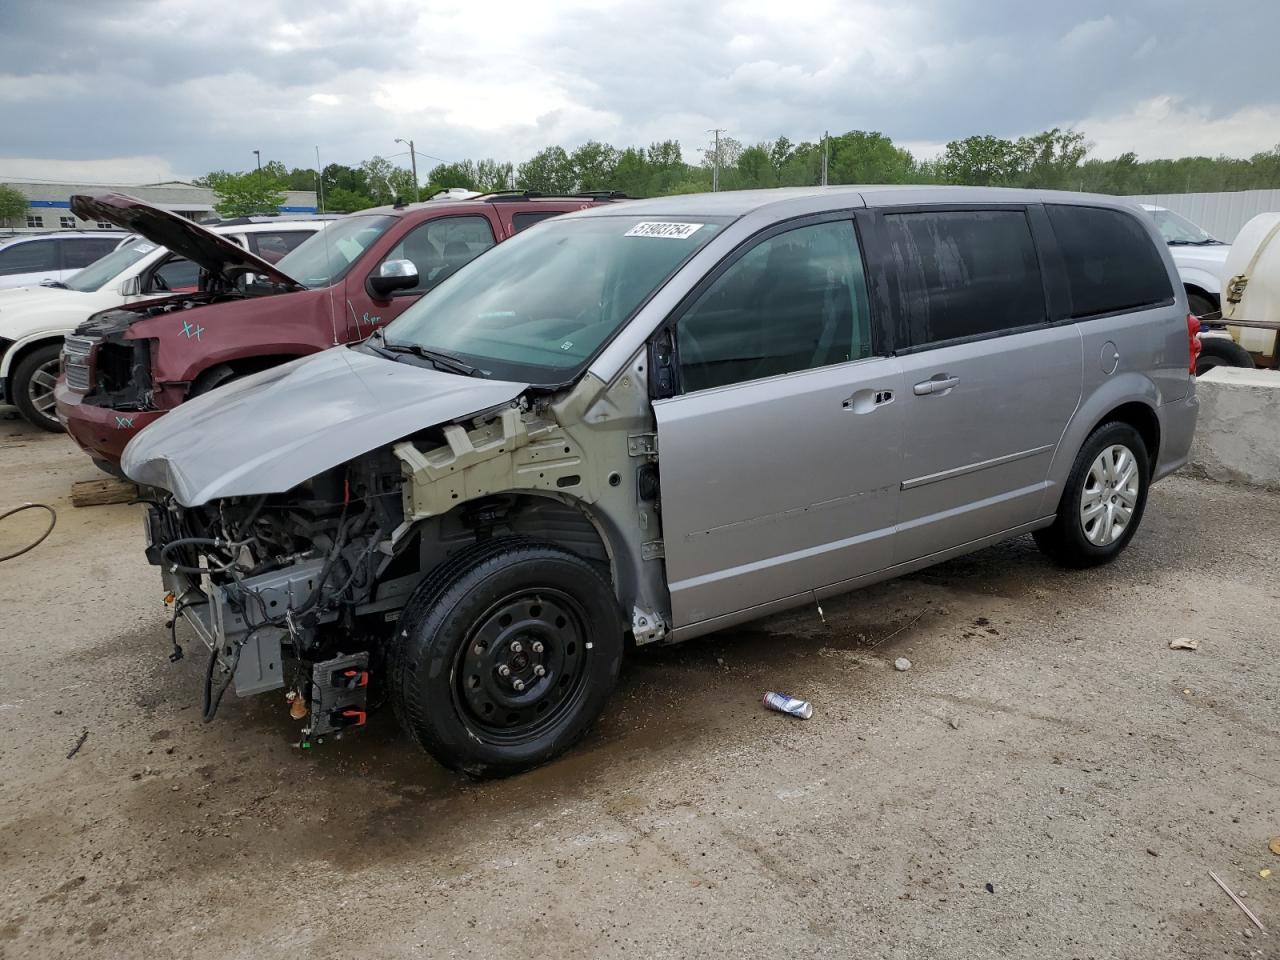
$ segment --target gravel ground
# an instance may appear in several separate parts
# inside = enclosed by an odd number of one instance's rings
[[[48,542],[0,571],[0,957],[673,957],[766,955],[917,958],[1280,957],[1280,859],[1266,845],[1280,830],[1280,716],[1276,715],[1280,496],[1176,478],[1155,489],[1136,542],[1113,567],[1074,574],[1047,565],[1026,538],[827,604],[827,626],[807,611],[632,658],[605,719],[569,757],[518,779],[477,785],[445,772],[410,745],[384,713],[361,735],[301,753],[282,698],[228,699],[213,725],[199,723],[199,656],[168,664],[159,579],[142,557],[138,507],[70,508],[70,482],[98,475],[68,440],[0,421],[1,508],[30,499],[54,503],[61,521]],[[768,712],[758,702],[768,688],[811,699],[816,715],[807,722]],[[1214,869],[1276,933],[1265,938],[1208,878]],[[20,543],[39,521],[31,513],[0,526],[0,554]],[[1199,651],[1170,651],[1170,638],[1199,638]]]

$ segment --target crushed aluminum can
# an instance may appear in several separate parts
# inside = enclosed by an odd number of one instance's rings
[[[810,719],[813,714],[813,708],[810,703],[787,695],[775,692],[767,692],[763,698],[763,704],[771,709],[804,719]]]

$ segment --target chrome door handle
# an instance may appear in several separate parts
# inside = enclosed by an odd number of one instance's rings
[[[959,377],[944,376],[914,384],[913,391],[915,395],[922,396],[946,392],[959,384]]]

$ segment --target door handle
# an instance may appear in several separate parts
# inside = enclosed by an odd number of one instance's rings
[[[895,393],[890,389],[881,389],[869,388],[860,390],[841,402],[843,408],[861,414],[870,412],[893,402]]]
[[[939,375],[933,378],[914,384],[913,391],[915,395],[922,396],[946,392],[959,384],[959,378],[945,375]]]

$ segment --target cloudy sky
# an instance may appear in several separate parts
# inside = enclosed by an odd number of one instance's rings
[[[378,153],[408,166],[397,137],[414,138],[420,153],[450,160],[486,156],[518,162],[549,143],[571,146],[593,138],[624,146],[675,137],[691,160],[714,126],[747,143],[786,135],[797,141],[851,129],[879,130],[919,153],[935,153],[945,141],[975,133],[1017,136],[1057,125],[1083,130],[1104,158],[1132,149],[1145,159],[1199,153],[1245,156],[1280,144],[1280,73],[1273,49],[1280,19],[1277,0],[1147,0],[1045,4],[999,0],[745,0],[572,0],[474,3],[391,0],[0,0],[0,176],[135,182],[253,167],[253,148],[290,166],[312,166],[318,144],[324,161],[354,163]]]

